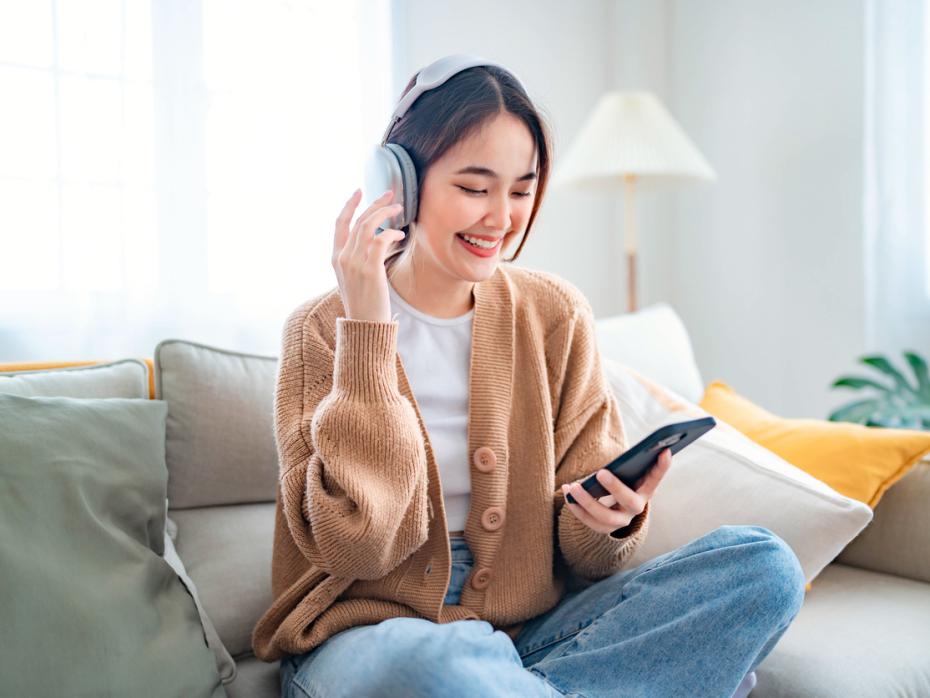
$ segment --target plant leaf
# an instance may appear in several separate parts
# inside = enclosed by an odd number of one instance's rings
[[[872,379],[854,376],[841,376],[832,383],[830,387],[848,387],[854,389],[860,389],[866,387],[872,387],[884,392],[891,392],[891,388]]]
[[[848,403],[836,409],[829,415],[828,420],[833,421],[845,421],[863,424],[874,414],[881,408],[882,401],[871,397],[870,399],[860,400]]]
[[[888,359],[881,355],[873,355],[862,357],[859,361],[874,368],[891,377],[899,391],[917,395],[917,391],[910,385],[902,374],[892,365]]]
[[[927,362],[920,356],[914,352],[908,351],[903,351],[904,355],[912,369],[918,381],[919,392],[926,401],[930,402],[930,373]]]

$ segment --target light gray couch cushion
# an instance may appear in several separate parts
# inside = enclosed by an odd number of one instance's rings
[[[176,546],[224,645],[238,661],[239,657],[251,654],[251,632],[260,617],[272,603],[271,586],[271,558],[275,506],[273,502],[169,511],[178,528]]]
[[[223,685],[232,683],[237,677],[237,666],[227,649],[222,642],[214,625],[206,610],[196,586],[190,577],[177,551],[171,533],[173,529],[176,536],[176,524],[166,517],[166,534],[164,538],[164,558],[174,570],[195,602],[204,632],[205,638],[214,655],[215,661]]]
[[[125,359],[117,361],[88,366],[11,372],[0,372],[0,393],[24,396],[48,397],[52,396],[84,398],[149,398],[148,367],[144,362],[134,359]]]
[[[930,695],[930,584],[834,563],[825,568],[813,585],[800,612],[771,653],[758,667],[758,683],[750,698],[814,698],[907,696],[916,698]]]
[[[278,474],[277,455],[273,432],[273,398],[278,361],[276,357],[239,353],[183,340],[169,339],[158,343],[154,356],[156,397],[168,403],[166,450],[169,472],[168,494],[172,510],[226,504],[274,501]]]
[[[837,559],[843,563],[877,571],[885,572],[930,583],[930,458],[919,462],[884,494],[875,509],[873,521],[844,550]]]
[[[280,662],[267,663],[251,656],[238,660],[239,672],[237,681],[226,687],[228,698],[280,698]]]
[[[278,358],[241,353],[183,340],[173,339],[160,342],[154,353],[156,396],[168,403],[166,451],[169,471],[170,519],[176,524],[175,545],[224,646],[235,656],[238,673],[236,680],[226,686],[229,696],[278,696],[278,662],[262,663],[252,655],[251,634],[256,622],[271,604],[271,560],[278,467],[273,431],[273,400]]]

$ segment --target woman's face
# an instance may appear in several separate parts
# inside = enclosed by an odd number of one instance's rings
[[[414,229],[420,262],[429,264],[457,279],[477,282],[491,277],[509,245],[519,238],[527,224],[536,194],[536,155],[535,141],[525,123],[506,111],[496,117],[470,138],[459,143],[448,151],[430,167],[421,185],[417,219]],[[464,239],[463,234],[495,245],[490,249],[475,247]]]

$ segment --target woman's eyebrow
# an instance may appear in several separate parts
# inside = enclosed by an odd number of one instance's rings
[[[486,167],[475,165],[470,165],[459,170],[454,174],[473,174],[497,178],[499,177],[494,171]],[[536,175],[534,172],[530,172],[519,177],[516,181],[524,181],[536,179]]]

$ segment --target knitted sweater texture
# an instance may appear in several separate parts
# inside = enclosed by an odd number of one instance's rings
[[[648,531],[649,506],[626,527],[605,535],[583,525],[565,505],[560,484],[580,480],[628,449],[617,402],[608,385],[597,348],[592,309],[580,290],[556,275],[501,263],[491,278],[476,284],[469,386],[468,446],[472,490],[465,536],[476,562],[457,605],[443,604],[451,573],[451,556],[440,480],[428,435],[396,349],[398,323],[348,319],[337,288],[302,304],[286,318],[274,400],[274,427],[280,465],[272,559],[272,603],[251,632],[256,657],[269,662],[311,650],[339,631],[396,617],[417,617],[443,623],[464,619],[483,619],[515,638],[525,621],[554,607],[569,587],[583,586],[620,570]]]

